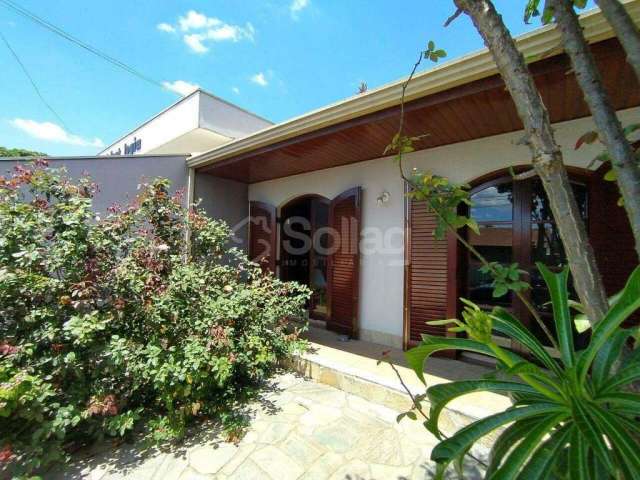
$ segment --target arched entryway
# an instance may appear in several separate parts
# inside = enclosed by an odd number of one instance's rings
[[[309,304],[309,313],[311,318],[326,320],[328,312],[328,244],[329,240],[327,230],[329,220],[330,200],[320,195],[303,195],[290,200],[280,208],[280,219],[281,223],[279,273],[281,279],[287,281],[295,281],[309,287],[313,292]]]
[[[261,264],[265,270],[270,270],[284,280],[294,280],[309,286],[314,292],[310,305],[310,316],[326,320],[327,328],[354,338],[358,338],[359,285],[361,202],[362,188],[353,187],[331,199],[313,194],[299,196],[285,203],[279,208],[262,201],[250,201],[249,244],[249,255],[251,259]]]

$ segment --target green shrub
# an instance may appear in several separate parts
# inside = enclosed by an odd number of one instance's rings
[[[424,426],[441,440],[431,453],[441,476],[452,461],[461,466],[463,458],[477,441],[494,430],[507,425],[493,446],[485,478],[496,479],[630,479],[640,478],[640,424],[640,395],[629,387],[640,378],[640,349],[636,348],[628,355],[623,355],[623,346],[630,341],[636,344],[639,328],[621,328],[624,321],[640,307],[640,267],[636,268],[621,293],[616,296],[608,312],[593,328],[589,344],[581,351],[573,345],[573,322],[570,314],[567,283],[568,268],[557,274],[538,263],[551,295],[560,359],[555,360],[518,319],[499,307],[487,313],[467,300],[462,320],[445,320],[428,323],[442,324],[453,323],[452,331],[465,332],[469,338],[448,338],[425,335],[420,345],[407,352],[407,359],[419,377],[424,381],[423,364],[427,357],[440,350],[455,349],[473,351],[494,357],[498,363],[498,373],[484,379],[452,382],[429,387],[426,392],[431,408]],[[479,390],[511,395],[513,407],[474,422],[447,438],[439,430],[439,417],[446,405],[456,398]],[[526,357],[500,347],[492,340],[492,330],[518,342],[526,352]]]
[[[224,223],[211,220],[198,211],[186,212],[177,195],[170,195],[166,179],[143,185],[135,202],[124,208],[114,206],[102,220],[92,211],[92,197],[96,188],[87,177],[73,182],[62,172],[39,163],[32,167],[17,167],[12,175],[0,178],[0,462],[15,473],[35,471],[56,460],[64,459],[67,449],[107,436],[122,436],[138,427],[144,427],[151,438],[161,441],[182,436],[189,421],[208,416],[233,421],[233,405],[245,398],[274,368],[278,361],[303,344],[288,319],[300,315],[310,292],[305,288],[264,274],[237,249],[228,247],[231,231]],[[190,242],[186,241],[186,226],[190,232]]]

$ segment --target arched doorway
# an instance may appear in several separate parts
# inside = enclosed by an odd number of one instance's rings
[[[311,317],[326,319],[327,329],[358,339],[359,285],[361,201],[362,191],[358,185],[345,191],[330,200],[324,197],[313,194],[297,197],[278,208],[262,201],[250,200],[249,257],[285,280],[295,280],[308,286],[315,292],[309,306]]]
[[[288,202],[280,208],[280,216],[281,222],[279,275],[283,281],[294,281],[308,286],[313,291],[309,304],[309,313],[311,318],[326,320],[328,313],[328,236],[326,232],[329,222],[330,200],[319,195],[303,195]]]

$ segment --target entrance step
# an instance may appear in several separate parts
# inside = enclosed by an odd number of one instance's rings
[[[299,373],[320,383],[326,384],[391,409],[399,413],[411,409],[412,402],[396,375],[387,363],[378,363],[383,351],[388,352],[388,356],[395,366],[412,395],[424,393],[425,387],[417,378],[414,372],[405,365],[403,351],[384,346],[356,340],[340,341],[335,333],[311,327],[306,336],[310,345],[309,350],[295,357],[290,366]],[[440,429],[449,436],[471,422],[503,410],[511,405],[508,397],[486,392],[478,392],[464,396],[450,403],[440,417]],[[479,379],[491,369],[487,367],[444,358],[432,358],[426,361],[425,378],[428,385],[466,379]],[[489,447],[495,438],[490,435],[481,441],[482,446]],[[428,414],[428,404],[423,401],[423,407]]]

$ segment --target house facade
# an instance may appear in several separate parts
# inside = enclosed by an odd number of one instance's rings
[[[421,333],[448,335],[444,328],[426,326],[426,321],[458,316],[461,295],[487,307],[501,305],[513,310],[537,333],[521,303],[511,297],[492,298],[490,280],[453,237],[438,241],[432,234],[437,219],[421,204],[408,200],[397,163],[383,153],[398,128],[402,80],[256,132],[189,158],[191,196],[197,200],[212,182],[225,181],[229,191],[235,191],[238,211],[250,214],[247,222],[240,216],[226,219],[232,224],[249,225],[247,248],[250,255],[281,278],[303,282],[315,291],[309,306],[310,316],[325,321],[328,328],[364,340],[404,348],[419,340]],[[414,152],[405,156],[403,168],[408,173],[414,168],[471,185],[474,204],[469,213],[480,225],[481,235],[464,232],[468,240],[492,261],[517,262],[529,272],[530,298],[545,319],[551,321],[546,290],[533,262],[540,261],[555,268],[566,261],[543,188],[535,178],[514,183],[507,167],[530,165],[530,152],[521,143],[522,125],[489,53],[484,50],[418,74],[407,88],[405,126],[406,135],[424,135]],[[618,290],[638,261],[623,209],[617,206],[616,186],[603,180],[604,168],[592,160],[603,147],[591,144],[575,150],[576,139],[594,127],[554,27],[545,27],[516,39],[546,103],[609,294]],[[600,12],[584,14],[582,22],[611,98],[624,125],[638,121],[640,90],[621,48]],[[639,18],[640,2],[626,3],[635,19]],[[209,186],[205,204],[222,198]]]
[[[270,122],[201,90],[193,92],[113,143],[95,157],[51,159],[53,163],[66,165],[74,175],[86,169],[102,187],[99,207],[134,196],[140,177],[170,177],[176,189],[185,189],[187,204],[197,203],[210,217],[223,219],[234,228],[236,245],[245,249],[250,257],[283,279],[301,282],[313,289],[308,315],[339,333],[384,345],[406,348],[426,334],[449,335],[443,327],[427,326],[426,321],[459,316],[461,296],[488,308],[498,305],[511,309],[540,337],[524,306],[514,297],[493,297],[489,278],[479,270],[479,265],[452,236],[439,240],[432,235],[437,220],[422,203],[410,201],[396,161],[383,153],[398,129],[403,79],[275,125]],[[528,272],[529,298],[546,321],[551,322],[546,289],[534,266],[538,260],[554,268],[567,262],[544,191],[536,178],[514,182],[507,168],[530,168],[530,151],[522,144],[522,124],[488,50],[482,50],[415,75],[406,90],[404,133],[421,137],[414,152],[404,156],[403,172],[426,171],[471,186],[474,205],[468,213],[480,224],[480,236],[464,231],[465,238],[491,261],[516,262]],[[547,26],[517,38],[517,45],[526,58],[550,116],[608,293],[618,292],[638,260],[624,210],[616,205],[619,196],[616,185],[603,179],[607,167],[592,161],[603,147],[589,144],[575,150],[577,138],[595,128],[554,26]],[[598,10],[580,17],[609,94],[623,124],[637,123],[640,116],[640,88],[609,25]],[[636,22],[640,22],[640,0],[623,2]]]

